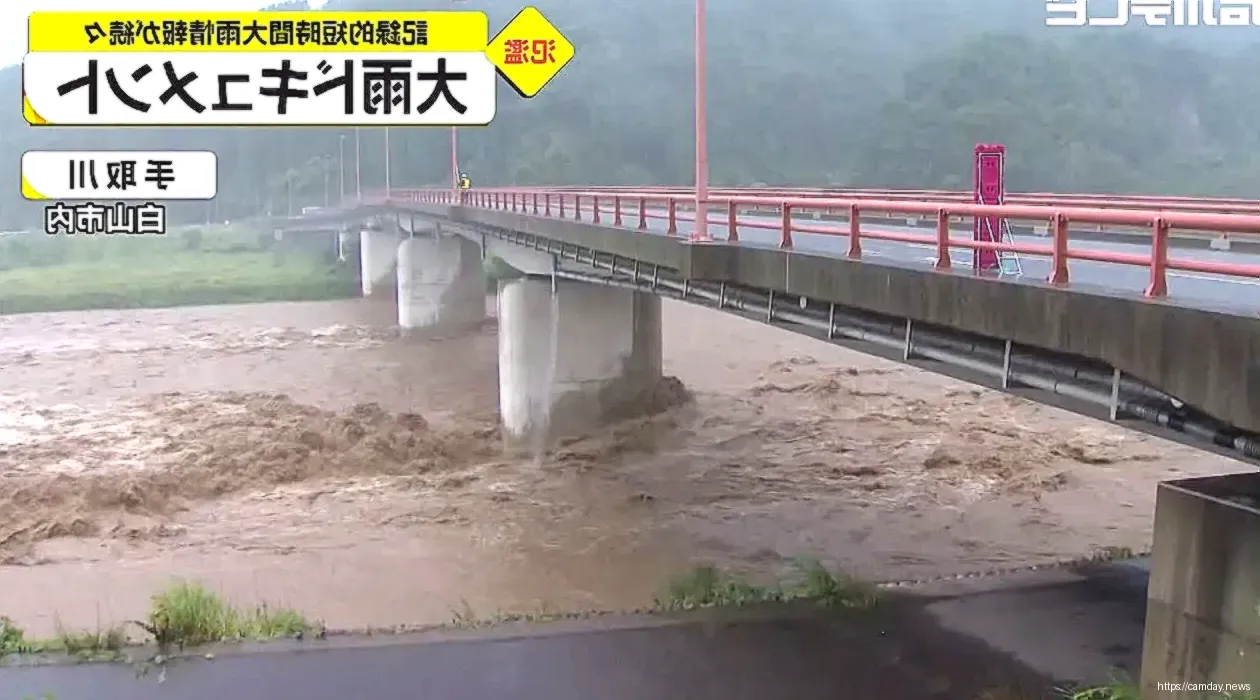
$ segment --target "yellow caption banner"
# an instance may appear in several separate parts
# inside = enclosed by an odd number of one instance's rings
[[[501,31],[490,40],[487,14],[478,11],[412,12],[386,11],[362,12],[198,12],[156,13],[93,12],[34,12],[29,15],[28,52],[279,52],[484,52],[508,83],[524,97],[533,97],[575,56],[574,46],[535,7],[526,7]]]
[[[115,12],[34,12],[29,15],[29,52],[241,52],[352,51],[375,52],[398,51],[480,52],[486,49],[489,32],[488,16],[480,12],[194,12],[129,13]]]

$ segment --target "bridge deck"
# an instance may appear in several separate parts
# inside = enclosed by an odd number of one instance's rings
[[[1166,302],[1194,307],[1254,314],[1260,311],[1260,281],[1171,270],[1168,274],[1170,296]],[[1149,273],[1145,268],[1110,264],[1084,260],[1074,260],[1069,263],[1074,286],[1141,294],[1149,282]],[[863,255],[873,262],[892,261],[930,267],[935,263],[935,246],[928,244],[916,244],[865,238],[862,243]],[[794,247],[799,251],[838,257],[846,255],[848,243],[845,237],[797,232],[793,234]],[[1197,248],[1177,249],[1176,257],[1191,260],[1260,264],[1260,255]],[[1041,283],[1048,279],[1051,269],[1049,259],[1033,256],[1020,256],[1024,276],[1007,278],[1012,282]],[[738,232],[740,244],[778,248],[778,231],[740,225]],[[1146,255],[1150,246],[1105,241],[1090,241],[1076,244],[1081,249]],[[923,234],[925,229],[877,222],[863,226],[872,230]],[[964,249],[951,250],[951,263],[961,269],[971,269],[972,253]],[[725,219],[712,218],[709,229],[713,238],[724,239],[729,235]],[[1047,245],[1046,239],[1032,235],[1016,235],[1015,242],[1033,245]],[[740,223],[759,221],[777,228],[779,219],[741,215]],[[649,231],[659,235],[665,235],[666,223],[658,219],[649,219]],[[678,228],[682,236],[690,235],[694,228],[692,221],[678,220]],[[971,232],[953,230],[951,237],[957,241],[971,240]]]
[[[1260,280],[1170,270],[1168,274],[1170,297],[1162,303],[1248,314],[1260,313]],[[1073,259],[1069,266],[1074,288],[1118,291],[1141,295],[1149,281],[1149,272],[1144,268]],[[867,238],[862,241],[863,257],[872,262],[892,261],[928,268],[935,262],[935,247],[930,244],[916,244]],[[739,245],[778,248],[779,217],[740,214],[738,230]],[[1131,234],[1099,241],[1094,230],[1071,231],[1076,249],[1148,255],[1150,246],[1122,240],[1137,238]],[[1260,265],[1260,257],[1254,246],[1246,247],[1247,252],[1213,250],[1197,245],[1176,248],[1175,258],[1197,261],[1229,262]],[[847,237],[795,232],[793,238],[795,250],[821,255],[841,257],[847,253]],[[362,214],[353,212],[327,214],[282,220],[277,224],[294,231],[321,229],[331,226],[339,227]],[[1024,255],[1019,257],[1024,270],[1021,277],[1008,277],[1006,281],[1039,284],[1050,276],[1050,262],[1046,257]],[[876,220],[863,222],[863,230],[925,235],[929,229]],[[667,235],[666,211],[655,209],[649,211],[647,234]],[[730,235],[726,217],[710,214],[709,232],[715,239],[724,240]],[[964,249],[951,250],[951,262],[959,269],[970,269],[973,255]],[[687,237],[695,229],[689,212],[679,214],[677,220],[678,236]],[[1048,245],[1046,237],[1029,234],[1017,235],[1014,242],[1032,245]],[[971,231],[955,228],[950,238],[960,241],[971,240]],[[808,216],[796,216],[792,219],[801,225],[821,223]],[[637,212],[623,212],[625,222],[636,222]],[[605,211],[602,223],[606,225],[612,220],[612,211]]]

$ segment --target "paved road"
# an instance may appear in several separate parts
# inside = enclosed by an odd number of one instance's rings
[[[1140,657],[1146,580],[1129,572],[1085,576],[1046,571],[1022,582],[1022,586],[941,599],[904,601],[862,616],[781,610],[678,621],[644,618],[611,619],[473,633],[394,639],[353,638],[220,652],[213,660],[193,659],[171,665],[163,678],[155,673],[137,679],[133,667],[115,664],[0,668],[0,699],[13,700],[50,693],[59,700],[273,700],[281,697],[308,700],[658,700],[858,700],[974,698],[1005,684],[1028,683],[1046,689],[1071,683],[1104,683],[1116,667],[1133,673]]]
[[[1170,271],[1168,275],[1170,296],[1175,302],[1189,306],[1251,312],[1260,307],[1260,279],[1242,279],[1188,272]],[[1141,294],[1149,283],[1148,268],[1077,260],[1069,262],[1072,283]],[[864,257],[928,266],[935,263],[935,245],[865,239],[862,243]],[[792,241],[798,250],[837,256],[847,254],[848,241],[846,237],[796,232]],[[1175,259],[1230,262],[1260,266],[1260,255],[1236,253],[1206,249],[1178,249],[1170,255]],[[741,244],[776,247],[779,241],[779,231],[741,226],[738,232]],[[1131,244],[1092,241],[1074,244],[1074,248],[1149,256],[1149,247]],[[1044,258],[1020,256],[1024,279],[1031,281],[1044,281],[1050,275],[1050,261]],[[863,227],[873,230],[933,236],[933,229],[872,222]],[[972,264],[971,250],[961,249],[950,252],[954,266],[970,268]],[[1050,244],[1047,238],[1031,235],[1014,236],[1017,243],[1042,246]],[[710,224],[710,235],[722,240],[729,234],[723,218]],[[649,219],[649,229],[662,235],[668,227],[662,219]],[[742,216],[740,221],[759,220],[778,226],[778,218]],[[680,235],[687,235],[694,229],[691,221],[678,221]],[[950,238],[970,241],[971,232],[954,230]],[[810,220],[811,224],[828,225]]]

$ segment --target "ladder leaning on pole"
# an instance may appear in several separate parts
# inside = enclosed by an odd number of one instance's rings
[[[1004,276],[1011,276],[1018,277],[1023,275],[1022,265],[1018,253],[1011,251],[998,251],[999,275]],[[990,217],[984,217],[979,224],[989,235],[989,240],[1005,243],[1014,243],[1015,240],[1008,221],[1005,217],[1000,219],[1000,230],[995,233],[992,229],[992,222]],[[1004,197],[998,199],[998,204],[1004,204]]]

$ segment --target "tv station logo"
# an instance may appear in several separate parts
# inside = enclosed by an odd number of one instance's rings
[[[1047,16],[1046,25],[1060,27],[1119,27],[1136,24],[1152,27],[1185,27],[1198,26],[1245,27],[1260,26],[1260,0],[1046,0]]]
[[[51,202],[44,209],[44,230],[48,235],[65,234],[166,234],[167,212],[162,200],[211,200],[217,195],[217,155],[209,151],[30,151],[23,154],[21,165],[21,190],[26,200]]]

